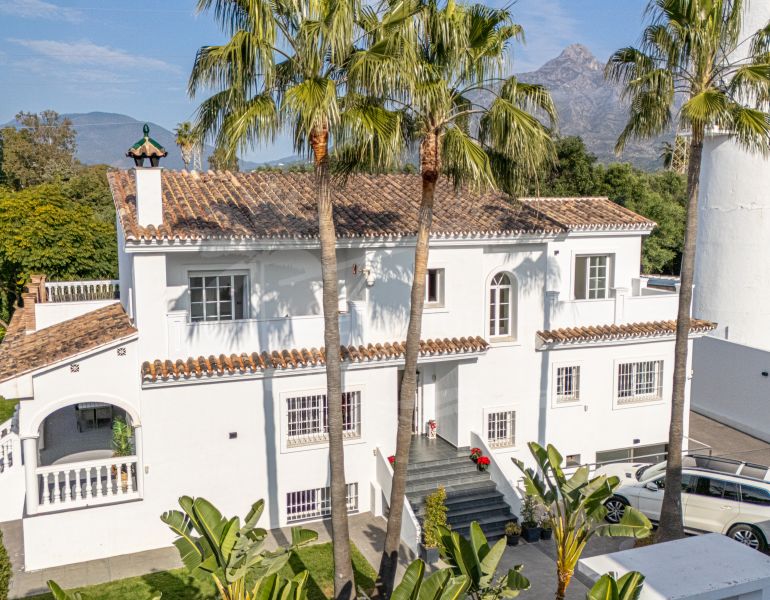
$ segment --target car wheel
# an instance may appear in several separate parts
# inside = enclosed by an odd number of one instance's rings
[[[753,527],[748,525],[737,525],[729,529],[728,536],[737,541],[754,549],[761,551],[765,550],[766,544],[765,539],[761,533]]]
[[[606,501],[604,505],[607,511],[605,518],[606,521],[614,524],[619,523],[622,518],[628,503],[622,498],[618,496],[614,496]]]

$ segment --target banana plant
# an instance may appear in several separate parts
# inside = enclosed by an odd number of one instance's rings
[[[252,589],[248,590],[245,578],[241,578],[236,581],[226,585],[215,579],[221,600],[306,600],[307,594],[307,584],[309,577],[309,572],[305,570],[289,579],[283,577],[275,573],[257,580]]]
[[[267,535],[267,531],[256,526],[264,509],[264,501],[260,500],[253,504],[242,526],[239,517],[225,518],[207,499],[184,496],[178,500],[183,511],[172,510],[162,514],[161,519],[178,536],[174,543],[186,568],[197,577],[213,575],[217,584],[225,587],[242,579],[248,574],[251,580],[261,579],[276,573],[287,563],[293,550],[300,546],[316,540],[318,535],[315,531],[295,527],[291,529],[292,542],[289,547],[270,552],[263,550],[262,546]]]
[[[506,574],[496,577],[497,568],[506,547],[506,538],[499,539],[494,545],[490,546],[479,524],[475,521],[470,524],[470,540],[445,527],[439,527],[440,537],[440,552],[442,557],[456,576],[466,576],[469,580],[469,595],[476,600],[493,600],[503,598],[509,599],[517,596],[522,591],[529,589],[530,585],[528,579],[521,574],[522,565],[517,565]]]
[[[612,574],[606,574],[601,577],[586,594],[587,600],[638,600],[641,593],[645,577],[640,573],[635,571],[631,571],[617,579]]]
[[[524,468],[522,461],[513,460],[524,475],[525,492],[535,498],[545,511],[552,525],[557,554],[557,585],[556,600],[563,600],[579,559],[588,541],[594,536],[620,536],[643,538],[650,534],[651,525],[646,516],[631,507],[626,507],[623,517],[618,524],[605,523],[606,509],[604,505],[621,483],[618,477],[597,476],[590,479],[588,466],[579,467],[569,479],[562,468],[563,457],[552,444],[545,448],[532,441],[528,445],[538,469]]]
[[[68,592],[64,590],[53,580],[47,581],[47,585],[52,595],[54,600],[88,600],[89,597],[79,592]],[[152,598],[152,600],[161,600],[161,594],[160,594]]]
[[[435,572],[425,579],[425,563],[418,558],[408,566],[400,584],[396,587],[391,595],[390,600],[461,600],[465,595],[470,585],[470,578],[465,575],[453,576],[451,569],[442,569]]]

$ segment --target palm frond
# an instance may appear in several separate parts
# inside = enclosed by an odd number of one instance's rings
[[[456,187],[467,186],[479,190],[495,188],[495,181],[488,155],[481,145],[458,127],[449,127],[444,133],[441,143],[441,158],[444,172],[453,182]]]

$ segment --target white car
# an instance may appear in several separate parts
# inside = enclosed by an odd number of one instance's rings
[[[770,537],[770,474],[767,467],[733,460],[703,456],[687,456],[683,458],[682,481],[682,500],[685,530],[694,533],[713,532],[725,534],[742,543],[758,550],[767,550]],[[639,510],[654,522],[659,520],[664,491],[666,462],[654,465],[627,463],[607,465],[596,470],[596,474],[617,475],[622,483],[605,504],[608,522],[618,522],[622,517],[625,507],[629,505]]]

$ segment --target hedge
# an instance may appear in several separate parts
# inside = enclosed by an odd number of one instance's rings
[[[0,600],[7,600],[10,581],[12,571],[9,556],[2,542],[2,532],[0,532]]]

